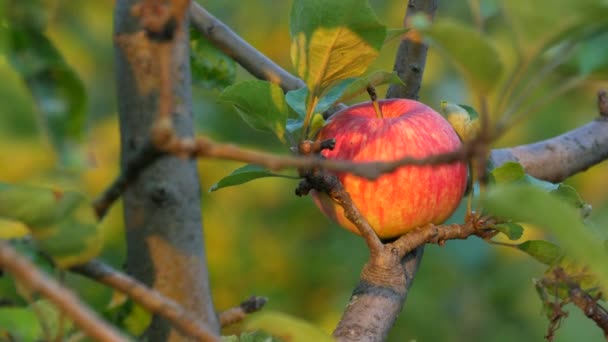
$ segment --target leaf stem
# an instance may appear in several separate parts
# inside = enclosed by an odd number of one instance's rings
[[[319,100],[319,98],[317,95],[309,94],[307,98],[307,103],[306,114],[303,123],[301,141],[308,139],[308,136],[310,132],[310,124],[317,104]]]

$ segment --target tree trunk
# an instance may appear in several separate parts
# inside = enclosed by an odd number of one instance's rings
[[[219,332],[219,327],[210,292],[202,229],[200,186],[196,162],[167,155],[147,168],[125,193],[123,201],[127,241],[127,271],[136,278],[174,300]],[[150,129],[158,113],[159,97],[159,85],[152,84],[159,79],[154,66],[162,60],[158,55],[158,50],[145,44],[150,41],[144,36],[133,34],[140,31],[138,18],[132,16],[132,6],[138,1],[132,0],[117,0],[115,12],[115,28],[117,84],[121,142],[121,165],[124,169],[126,163],[150,137]],[[191,84],[188,45],[187,17],[173,38],[171,69],[172,108],[174,127],[179,136],[193,136],[193,124],[191,104]],[[164,320],[155,317],[146,334],[150,341],[179,341],[185,339]]]

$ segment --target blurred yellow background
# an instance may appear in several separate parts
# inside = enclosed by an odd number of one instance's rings
[[[202,159],[199,164],[202,187],[204,228],[215,304],[219,310],[233,306],[252,294],[270,297],[267,308],[285,312],[304,318],[331,332],[339,318],[368,255],[361,239],[341,229],[320,214],[309,199],[294,196],[297,181],[265,178],[242,186],[207,193],[206,189],[241,164]],[[87,139],[82,151],[88,164],[84,172],[56,170],[54,152],[36,116],[36,109],[24,84],[4,57],[0,57],[0,181],[51,184],[81,189],[93,198],[99,194],[118,173],[119,145],[112,47],[112,1],[54,1],[48,36],[86,84],[88,98]],[[403,312],[391,334],[390,341],[490,341],[541,340],[546,332],[547,323],[532,284],[532,278],[541,276],[544,267],[521,253],[492,246],[472,238],[466,241],[450,241],[445,247],[429,246]],[[262,52],[289,70],[289,14],[291,1],[235,1],[209,0],[200,3]],[[597,115],[595,92],[607,82],[589,81],[549,104],[512,128],[499,142],[498,146],[509,146],[551,137],[590,121]],[[254,131],[245,125],[230,107],[215,100],[220,91],[194,88],[194,109],[198,132],[220,140],[273,151],[286,152],[273,136]],[[421,100],[437,109],[441,100],[475,105],[462,79],[449,62],[431,50],[426,67]],[[594,208],[594,215],[604,215],[608,208],[608,164],[604,163],[568,180]],[[105,222],[108,244],[102,256],[119,267],[124,261],[125,247],[122,232],[122,208],[116,205]],[[557,341],[601,340],[601,332],[575,308],[571,308],[569,317],[557,335]],[[381,20],[390,27],[400,27],[406,1],[378,1],[370,1]],[[451,17],[468,22],[472,21],[466,2],[440,2],[438,15]],[[488,22],[507,64],[512,64],[513,52],[504,27]],[[398,42],[389,42],[371,69],[391,70]],[[244,70],[238,69],[237,81],[251,78]],[[539,232],[529,231],[525,237],[538,236]]]

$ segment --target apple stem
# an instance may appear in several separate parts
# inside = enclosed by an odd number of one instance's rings
[[[368,85],[366,89],[369,95],[373,105],[375,111],[378,118],[383,118],[383,115],[381,109],[377,100],[377,95],[374,87],[370,85]]]

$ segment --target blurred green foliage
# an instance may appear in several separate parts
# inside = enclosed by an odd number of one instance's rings
[[[279,178],[265,178],[242,186],[203,194],[204,229],[215,303],[219,310],[233,306],[252,294],[270,297],[267,309],[286,312],[313,322],[327,332],[335,328],[368,254],[361,238],[339,228],[319,213],[309,198],[297,198],[293,194],[297,181]],[[85,142],[86,167],[79,173],[57,167],[58,158],[51,145],[51,140],[38,119],[37,109],[27,85],[5,55],[0,56],[0,165],[0,180],[4,182],[26,182],[81,190],[92,197],[99,194],[118,172],[119,153],[112,43],[112,1],[37,1],[45,9],[35,23],[46,24],[44,33],[84,84],[87,96]],[[531,279],[542,274],[545,268],[516,250],[500,248],[472,238],[465,241],[450,241],[445,247],[429,246],[403,311],[389,337],[389,341],[490,341],[541,340],[546,332],[547,322]],[[598,88],[606,86],[606,33],[571,48],[563,66],[526,93],[533,99],[542,97],[576,73],[593,74],[591,80],[577,83],[577,87],[518,120],[500,139],[497,146],[509,146],[551,137],[589,121],[597,115],[595,95]],[[548,38],[575,19],[561,17],[571,1],[541,1],[542,11],[522,0],[510,3],[512,21],[505,19],[500,1],[488,0],[472,11],[466,2],[441,2],[437,16],[473,25],[482,17],[485,21],[485,29],[507,70],[517,64],[517,45],[521,46],[520,55],[538,49],[536,37]],[[291,70],[289,25],[290,1],[233,1],[210,0],[204,2],[205,8],[222,20],[253,45],[286,68]],[[273,151],[284,151],[276,137],[249,129],[228,104],[218,101],[219,89],[194,88],[194,107],[198,131],[215,139]],[[421,100],[438,110],[441,100],[472,105],[476,101],[455,66],[431,48],[424,77]],[[594,208],[590,220],[608,218],[608,165],[604,163],[568,180]],[[121,207],[117,204],[102,225],[106,242],[101,258],[120,268],[125,260]],[[557,341],[602,340],[601,331],[576,308],[567,307],[571,314],[557,333]],[[117,300],[108,289],[75,275],[70,275],[66,281],[96,308],[111,317]],[[390,28],[401,26],[406,3],[394,0],[372,0],[371,4],[383,24]],[[204,190],[242,164],[204,160],[198,162]],[[370,70],[390,70],[399,41],[393,40],[384,46]],[[23,232],[23,228],[14,222],[0,221],[0,235]],[[528,225],[520,241],[544,238],[542,231]],[[538,73],[542,63],[536,63],[521,77],[525,79]],[[0,291],[16,291],[5,283],[7,277],[1,277]],[[7,20],[0,16],[0,37],[5,36]],[[237,81],[250,79],[246,72],[237,67]],[[462,221],[463,206],[452,220]],[[0,52],[8,45],[0,38]],[[541,59],[552,58],[549,50]],[[384,93],[385,87],[378,87],[378,94]]]

